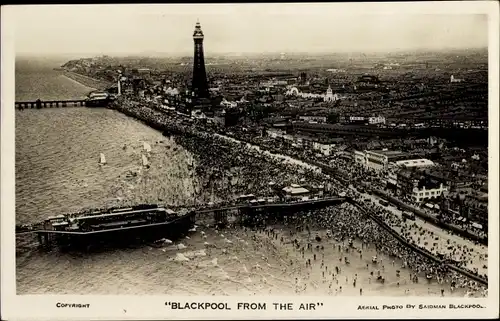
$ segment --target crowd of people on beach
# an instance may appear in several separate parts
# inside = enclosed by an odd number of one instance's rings
[[[431,282],[437,282],[441,287],[441,296],[446,292],[452,293],[460,288],[470,296],[483,296],[487,294],[487,289],[476,282],[465,279],[455,272],[447,269],[438,263],[424,256],[419,255],[399,242],[392,234],[381,228],[375,222],[364,215],[354,206],[348,203],[342,205],[327,207],[319,210],[299,212],[289,216],[285,216],[283,220],[271,219],[264,215],[256,220],[261,222],[255,230],[260,233],[266,233],[268,237],[280,242],[281,246],[289,246],[303,262],[299,268],[300,275],[304,275],[304,279],[296,281],[296,293],[302,293],[307,291],[307,281],[312,278],[311,273],[313,268],[320,268],[321,281],[329,284],[330,294],[340,294],[348,284],[354,287],[358,284],[359,294],[363,293],[363,280],[383,285],[389,277],[392,283],[387,285],[406,288],[405,293],[410,294],[411,284]],[[356,274],[342,273],[351,264],[355,265]],[[339,262],[333,261],[332,252],[327,249],[333,245],[335,249],[335,257]],[[379,256],[367,257],[366,253],[373,253],[373,249]],[[391,257],[389,261],[382,259],[382,255]],[[327,258],[324,253],[331,253]],[[394,275],[389,275],[389,269]],[[291,260],[290,265],[296,264]]]
[[[480,274],[477,268],[470,268],[466,265],[472,260],[471,255],[472,249],[458,244],[456,248],[449,244],[447,247],[454,247],[445,253],[440,253],[435,238],[430,231],[426,231],[418,230],[422,235],[421,239],[411,237],[411,234],[417,233],[417,227],[412,225],[408,225],[404,223],[402,218],[386,208],[378,204],[370,203],[363,203],[370,211],[381,218],[390,226],[401,231],[402,236],[406,238],[411,243],[430,251],[434,255],[438,254],[443,254],[445,258],[453,260],[455,265],[483,278],[487,280],[487,274]],[[380,176],[381,173],[371,168],[362,165],[348,158],[337,157],[327,164],[334,168],[344,177],[345,181],[354,183],[358,185],[367,185],[371,188],[385,190],[385,187]],[[279,142],[265,143],[267,142],[258,136],[254,136],[254,143],[261,145],[263,141],[266,148],[277,148],[281,146],[283,151],[286,151],[282,143],[280,146]],[[430,216],[438,216],[435,212],[420,207],[415,201],[408,200],[404,202],[418,210],[426,212]],[[347,190],[347,196],[360,199],[359,193],[354,192]],[[444,215],[445,221],[449,223],[456,223],[456,219]],[[296,151],[293,155],[297,157],[302,156]],[[432,247],[427,246],[428,242],[433,243]],[[342,181],[337,181],[338,185],[342,185]],[[248,135],[243,135],[249,141]],[[310,160],[315,156],[309,155]],[[486,236],[483,232],[479,236]],[[390,190],[385,192],[391,195]],[[232,131],[238,133],[237,129]],[[425,237],[425,233],[430,234]]]
[[[206,176],[206,189],[212,189],[214,194],[218,194],[223,202],[232,202],[239,195],[252,193],[261,196],[268,196],[274,194],[271,185],[286,186],[304,181],[309,184],[326,185],[334,179],[312,167],[307,168],[296,163],[277,158],[267,156],[260,150],[248,145],[248,141],[252,142],[252,135],[246,135],[244,142],[235,142],[217,135],[213,126],[208,126],[195,120],[166,113],[160,110],[151,108],[143,104],[127,101],[119,103],[115,108],[164,130],[168,134],[183,133],[175,136],[177,142],[195,155],[197,173]],[[410,267],[418,273],[422,273],[441,282],[448,279],[452,287],[468,287],[480,292],[485,288],[474,281],[471,281],[435,262],[428,259],[403,245],[389,233],[380,227],[372,220],[363,218],[360,213],[351,207],[347,208],[343,206],[314,211],[311,215],[301,216],[312,218],[323,228],[331,230],[333,236],[347,242],[351,239],[360,239],[363,243],[375,245],[378,250],[402,260],[404,265]],[[417,243],[409,235],[417,230],[413,225],[404,223],[402,218],[378,204],[368,204],[366,208],[390,226],[399,229],[401,236],[412,243]],[[376,176],[365,168],[347,160],[338,158],[333,165],[344,174],[348,181],[371,180],[376,184]],[[337,182],[332,187],[332,194],[347,193],[348,197],[356,198],[356,193]],[[456,248],[454,257],[467,261],[470,249],[466,248]],[[286,150],[282,150],[280,154],[293,156]],[[269,147],[275,153],[278,145]],[[304,226],[308,222],[301,222],[300,226]]]

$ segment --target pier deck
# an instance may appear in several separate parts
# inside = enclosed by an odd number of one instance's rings
[[[341,203],[347,199],[340,197],[329,197],[315,200],[298,201],[285,203],[259,204],[251,204],[247,203],[228,206],[206,206],[197,210],[188,210],[188,214],[180,215],[178,218],[164,222],[147,224],[132,226],[124,226],[102,229],[84,231],[80,230],[74,231],[45,229],[39,224],[33,226],[37,229],[20,231],[15,234],[25,234],[30,233],[37,234],[41,244],[47,243],[52,237],[57,235],[82,237],[87,236],[92,237],[107,234],[114,234],[120,232],[132,232],[133,230],[150,229],[156,229],[170,225],[187,218],[191,219],[194,225],[197,215],[205,214],[212,215],[216,224],[223,224],[227,222],[227,213],[233,211],[238,211],[241,220],[256,213],[266,213],[271,215],[277,211],[284,212],[292,212],[316,208]],[[80,217],[80,219],[88,217],[98,218],[112,215],[117,213],[85,216]],[[142,210],[136,210],[128,213],[136,213],[150,211],[147,209]]]
[[[87,100],[85,99],[73,99],[71,100],[51,100],[43,101],[39,100],[33,101],[15,101],[15,109],[35,109],[48,108],[71,107],[75,107],[86,106]]]

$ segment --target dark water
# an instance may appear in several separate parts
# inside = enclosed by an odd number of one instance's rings
[[[39,98],[43,100],[82,98],[94,89],[85,86],[65,76],[60,72],[53,69],[60,66],[65,61],[54,59],[24,59],[16,60],[15,71],[15,97],[16,101],[26,101],[35,100]]]
[[[67,108],[18,111],[16,115],[16,196],[19,200],[16,204],[16,222],[21,223],[39,221],[58,212],[69,212],[85,208],[102,207],[111,205],[148,202],[152,203],[183,204],[192,199],[195,191],[196,181],[192,179],[192,172],[188,168],[188,162],[192,161],[190,155],[171,140],[162,136],[159,132],[113,110],[82,108]],[[143,167],[142,154],[148,155],[150,169]],[[99,166],[100,153],[104,154],[107,162],[105,166]],[[151,152],[147,153],[144,149],[144,141],[151,146]]]
[[[211,197],[210,193],[201,191],[202,181],[192,173],[197,168],[192,155],[172,140],[139,122],[112,110],[81,108],[16,111],[16,223],[33,223],[55,214],[111,205],[150,202],[160,202],[170,204],[189,204],[196,200],[206,203]],[[297,287],[294,280],[300,280],[301,294],[316,295],[332,294],[317,265],[307,270],[303,265],[304,259],[298,255],[283,231],[284,243],[265,234],[240,230],[220,231],[200,227],[189,237],[162,248],[144,247],[132,249],[123,249],[89,255],[63,253],[56,251],[46,253],[37,249],[35,240],[28,236],[17,236],[16,261],[17,294],[173,294],[177,295],[294,294]],[[53,65],[30,62],[16,67],[16,99],[47,98],[73,98],[91,90],[64,77],[52,70]],[[343,267],[345,277],[360,273],[358,284],[364,288],[363,295],[402,295],[406,288],[396,286],[394,266],[386,269],[388,283],[384,285],[369,282],[367,277],[360,277],[364,267],[375,253],[389,263],[390,259],[372,250],[366,250],[363,260],[354,254],[341,254],[349,257],[351,265]],[[411,285],[411,295],[438,295],[440,285]],[[332,250],[336,244],[326,244],[325,264],[338,262],[339,254]],[[358,288],[346,287],[341,295],[358,295]],[[148,155],[150,169],[142,167],[142,155]],[[105,154],[107,165],[98,166],[100,152]],[[145,151],[144,141],[152,147],[149,154]]]

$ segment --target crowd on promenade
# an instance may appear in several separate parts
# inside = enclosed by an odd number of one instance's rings
[[[274,196],[273,187],[284,187],[304,181],[319,185],[324,183],[321,176],[317,175],[314,171],[300,168],[298,165],[284,162],[278,159],[268,159],[256,150],[243,144],[235,148],[226,139],[216,136],[210,138],[212,144],[207,144],[206,139],[198,136],[191,136],[183,135],[175,138],[182,146],[196,155],[198,172],[208,174],[208,183],[217,184],[218,192],[222,195],[236,195],[253,194],[261,196]]]
[[[144,104],[128,102],[121,102],[117,108],[147,122],[151,122],[173,133],[177,131],[184,133],[175,137],[180,144],[197,156],[197,172],[207,175],[207,188],[211,188],[222,197],[237,196],[242,194],[271,195],[270,182],[279,186],[287,186],[304,180],[309,183],[325,185],[328,181],[327,177],[314,169],[307,169],[295,163],[290,163],[278,158],[265,157],[262,152],[243,143],[236,143],[219,136],[213,135],[215,130],[211,127],[180,117],[176,117],[149,107]],[[388,240],[387,233],[378,228],[378,232],[362,232],[370,226],[352,226],[362,224],[358,219],[334,220],[335,214],[322,213],[332,230],[339,229],[335,224],[349,224],[345,228],[339,230],[345,233],[344,237],[357,237],[366,238],[368,242],[377,243],[391,255],[397,256],[409,265],[438,277],[442,279],[444,271],[434,263],[424,262],[424,257],[401,245],[392,235]],[[370,178],[376,185],[376,176],[364,168],[344,159],[337,159],[333,165],[344,174],[348,181],[355,181]],[[413,232],[411,226],[403,224],[401,218],[385,208],[372,203],[368,208],[390,226],[400,228],[403,237],[408,237],[408,233]],[[279,150],[280,145],[266,146],[260,145],[264,148],[290,156],[298,156],[285,149]],[[331,192],[337,193],[349,191],[347,196],[355,197],[354,193],[340,184],[336,184]],[[250,143],[258,144],[259,137],[245,135],[244,140]],[[458,256],[468,261],[467,249],[456,249],[463,252]],[[458,282],[459,278],[454,276],[454,283]],[[372,220],[370,224],[376,224]]]
[[[152,121],[163,125],[165,132],[174,133],[178,131],[184,134],[173,136],[177,142],[193,154],[196,160],[196,173],[205,177],[204,189],[212,188],[214,193],[218,194],[222,198],[232,197],[233,199],[243,194],[254,194],[260,196],[271,196],[275,195],[273,188],[283,187],[302,182],[317,186],[326,184],[326,180],[324,176],[311,168],[305,168],[295,163],[278,158],[265,157],[262,152],[244,143],[236,143],[215,134],[209,130],[199,130],[199,124],[194,124],[181,118],[174,118],[170,115],[147,107],[143,105],[127,102],[120,104],[118,108],[122,108],[134,113],[139,118],[145,121]]]

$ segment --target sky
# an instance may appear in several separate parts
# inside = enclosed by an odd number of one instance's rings
[[[406,10],[402,12],[394,10],[394,6],[381,10],[366,10],[366,4],[347,8],[341,4],[312,4],[295,4],[185,5],[169,5],[43,6],[16,6],[12,12],[15,17],[14,27],[15,49],[17,55],[30,54],[44,55],[63,54],[124,54],[129,55],[145,53],[168,54],[191,54],[193,50],[192,35],[196,21],[200,21],[205,36],[204,47],[206,54],[279,52],[323,53],[342,52],[385,52],[421,49],[430,50],[472,48],[486,48],[488,41],[488,16],[483,14],[451,14],[446,9],[435,12]]]

